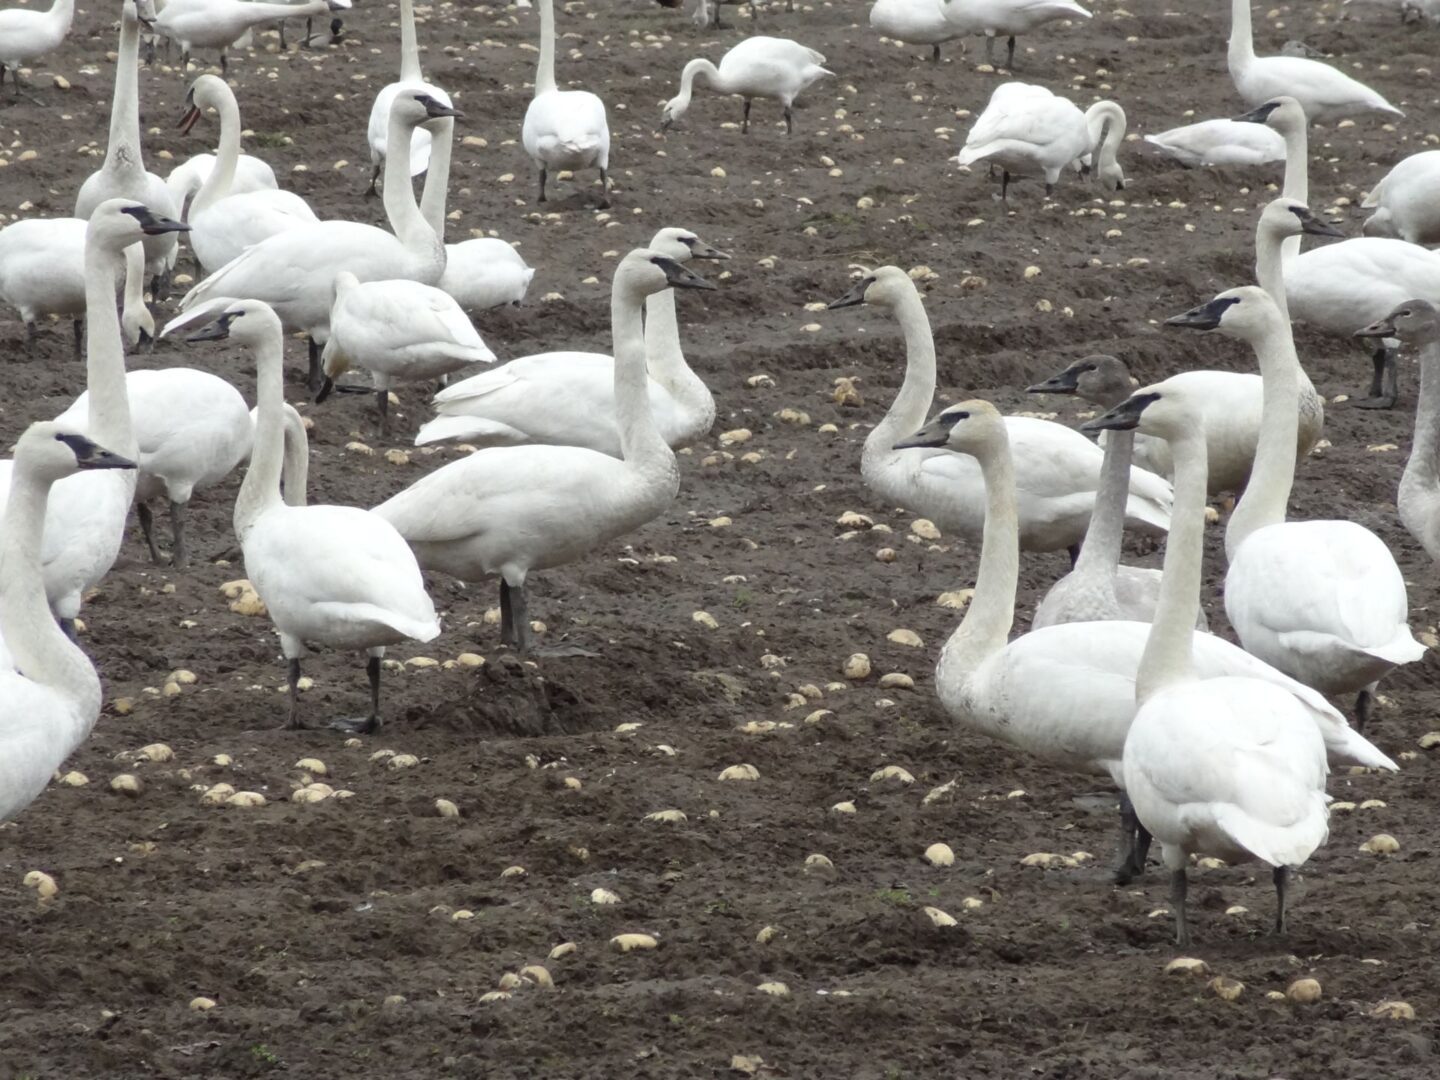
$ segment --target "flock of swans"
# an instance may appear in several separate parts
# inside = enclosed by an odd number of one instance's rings
[[[216,112],[219,144],[161,178],[144,168],[136,77],[142,24],[190,48],[226,50],[256,25],[347,6],[332,0],[296,6],[221,0],[123,0],[108,154],[77,194],[74,218],[23,220],[0,231],[0,298],[20,311],[32,343],[45,316],[85,321],[86,391],[53,422],[32,424],[0,467],[0,685],[0,818],[24,808],[97,719],[99,679],[73,633],[83,596],[115,563],[132,505],[157,563],[152,503],[169,504],[172,565],[187,565],[186,503],[248,461],[232,517],[248,576],[278,632],[290,687],[288,726],[300,727],[301,659],[314,647],[365,652],[371,709],[332,727],[370,733],[381,726],[381,658],[388,647],[441,634],[425,574],[499,583],[502,644],[535,655],[525,589],[531,574],[577,561],[663,514],[681,487],[675,451],[705,437],[717,416],[714,398],[681,349],[676,291],[715,288],[687,264],[729,257],[688,229],[668,227],[618,261],[611,286],[612,355],[557,350],[498,363],[468,314],[523,298],[533,272],[503,240],[444,241],[456,106],[421,73],[411,0],[400,0],[400,77],[377,94],[366,134],[389,228],[318,216],[262,160],[242,154],[239,102],[224,79],[202,73],[185,93],[184,131]],[[1187,167],[1285,160],[1285,188],[1255,223],[1256,285],[1230,289],[1168,323],[1240,338],[1254,350],[1258,374],[1189,370],[1140,389],[1116,357],[1085,357],[1029,391],[1080,396],[1104,411],[1078,430],[971,400],[934,414],[937,357],[924,302],[909,274],[891,265],[868,271],[831,309],[868,305],[894,315],[907,350],[902,388],[864,444],[859,470],[877,496],[980,548],[975,592],[934,673],[939,700],[954,722],[1062,769],[1108,776],[1122,792],[1119,882],[1142,876],[1153,837],[1171,876],[1178,941],[1187,941],[1186,868],[1192,854],[1271,865],[1284,928],[1287,875],[1326,840],[1328,766],[1397,767],[1363,732],[1377,682],[1425,652],[1409,630],[1406,586],[1384,541],[1351,520],[1286,520],[1297,458],[1320,440],[1325,410],[1295,351],[1290,319],[1378,345],[1370,407],[1395,404],[1394,356],[1403,343],[1419,349],[1422,375],[1414,451],[1399,486],[1400,519],[1440,559],[1440,254],[1421,245],[1440,242],[1440,151],[1410,156],[1371,190],[1366,235],[1301,251],[1303,237],[1340,235],[1307,208],[1307,124],[1368,112],[1403,115],[1376,92],[1312,58],[1255,56],[1248,0],[1234,0],[1229,72],[1248,112],[1149,137]],[[460,440],[476,447],[369,510],[308,502],[306,429],[283,395],[284,337],[300,331],[309,339],[309,382],[319,404],[350,368],[371,372],[382,430],[392,384],[452,377],[414,441]],[[1080,107],[1045,88],[1008,80],[995,89],[955,161],[999,169],[1002,200],[1015,177],[1041,176],[1050,195],[1065,171],[1087,171],[1119,190],[1127,113],[1111,100]],[[554,4],[541,0],[539,62],[519,141],[537,169],[539,201],[558,172],[597,169],[601,204],[608,198],[610,137],[603,99],[556,82]],[[664,128],[682,119],[699,84],[743,99],[774,98],[790,131],[794,99],[827,72],[821,54],[789,39],[754,36],[712,62],[691,60],[660,116]],[[900,39],[934,45],[969,33],[1009,39],[1051,20],[1090,16],[1070,0],[877,0],[871,24]],[[156,333],[142,281],[164,298],[183,236],[202,274],[161,333],[238,344],[256,365],[255,413],[227,380],[183,365],[126,372],[125,349]],[[1210,634],[1199,602],[1207,498],[1219,491],[1240,493],[1226,528],[1225,615],[1240,644]],[[12,68],[59,45],[72,12],[67,0],[47,12],[0,11],[0,62]],[[1022,553],[1069,550],[1073,568],[1042,600],[1026,633],[1011,639]],[[1168,535],[1163,570],[1121,564],[1125,528]],[[1354,695],[1355,726],[1326,699]]]

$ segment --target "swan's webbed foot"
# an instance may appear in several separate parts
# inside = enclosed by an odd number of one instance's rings
[[[1372,356],[1373,371],[1371,384],[1368,397],[1350,402],[1356,407],[1371,409],[1390,409],[1395,407],[1398,399],[1398,354],[1395,348],[1383,344]]]
[[[165,269],[157,272],[151,279],[151,293],[155,302],[160,302],[169,298],[171,286],[171,277],[169,269]]]
[[[1290,874],[1289,867],[1283,865],[1274,868],[1272,874],[1277,900],[1277,908],[1274,929],[1275,934],[1283,934],[1286,930],[1286,914],[1287,894]]]
[[[1170,901],[1176,922],[1175,945],[1183,947],[1188,946],[1191,941],[1188,924],[1186,904],[1188,882],[1185,869],[1181,868],[1173,871],[1171,875],[1171,884]]]
[[[333,720],[328,724],[331,729],[357,735],[372,734],[380,730],[383,725],[379,715],[372,714],[366,717],[344,718],[338,718]]]
[[[163,564],[164,560],[163,556],[155,541],[153,533],[153,513],[146,502],[136,502],[136,515],[141,528],[143,537],[148,548],[152,562],[157,565]]]

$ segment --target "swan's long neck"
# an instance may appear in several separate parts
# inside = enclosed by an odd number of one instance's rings
[[[410,177],[410,143],[413,127],[392,108],[387,130],[383,201],[387,217],[393,232],[406,248],[418,254],[434,255],[437,247],[443,270],[443,243],[419,209]],[[447,157],[445,175],[437,177],[435,183],[448,184],[448,161]],[[441,172],[432,165],[432,172]]]
[[[1190,429],[1180,438],[1170,440],[1174,467],[1174,501],[1166,544],[1162,582],[1156,610],[1137,674],[1136,697],[1141,704],[1166,685],[1195,678],[1192,656],[1192,637],[1199,612],[1204,540],[1204,518],[1207,493],[1207,447],[1203,430]]]
[[[123,256],[92,240],[87,240],[85,251],[86,329],[88,408],[88,436],[101,446],[133,460],[139,453],[133,430],[127,389],[122,333],[115,303],[115,281]]]
[[[663,462],[668,467],[673,462],[673,453],[657,429],[650,406],[645,341],[641,315],[642,305],[621,280],[614,284],[611,303],[614,359],[614,396],[623,459],[628,463],[642,466]]]
[[[401,57],[400,82],[422,82],[423,78],[418,53],[418,46],[413,8],[413,0],[400,0]]]
[[[55,0],[47,14],[51,22],[57,25],[64,25],[73,20],[74,0]]]
[[[914,433],[925,423],[936,390],[936,357],[933,337],[927,313],[917,291],[904,289],[893,310],[903,334],[906,350],[906,364],[904,378],[899,392],[884,417],[866,440],[866,452],[888,454],[896,442]]]
[[[1403,518],[1412,518],[1418,513],[1422,521],[1427,523],[1440,514],[1440,469],[1436,466],[1440,455],[1440,340],[1432,340],[1424,345],[1421,352],[1419,397],[1411,452],[1400,481],[1398,500]]]
[[[718,69],[710,60],[703,58],[689,60],[682,71],[681,85],[678,96],[681,112],[688,108],[692,100],[694,84],[701,75],[716,89],[724,91],[724,81]]]
[[[145,265],[143,244],[138,241],[126,248],[124,255],[125,273],[122,307],[123,316],[129,318],[132,312],[139,312],[144,305],[144,287]]]
[[[1002,433],[985,455],[979,458],[986,492],[986,512],[983,529],[981,553],[975,588],[967,613],[942,650],[941,665],[958,665],[958,671],[969,673],[989,656],[1004,647],[1013,624],[1019,565],[1019,539],[1013,463],[1008,440]]]
[[[75,717],[79,730],[54,730],[55,741],[69,740],[72,748],[86,735],[98,712],[102,695],[98,676],[85,654],[67,638],[54,619],[47,602],[40,557],[46,506],[51,485],[41,480],[17,461],[13,471],[0,539],[0,632],[20,671],[29,679],[69,697],[76,704]]]
[[[452,161],[454,126],[454,118],[445,118],[432,136],[431,153],[420,200],[421,213],[438,239],[443,245],[446,229],[446,213],[448,197],[448,178]]]
[[[1097,173],[1116,165],[1118,150],[1124,138],[1126,130],[1126,118],[1124,112],[1116,103],[1109,101],[1101,101],[1092,106],[1088,113],[1103,129],[1103,135],[1096,150],[1096,159]]]
[[[229,194],[233,185],[240,152],[241,122],[238,105],[233,95],[227,93],[220,96],[219,112],[220,137],[213,168],[192,201],[190,212],[192,217]]]
[[[534,90],[536,96],[557,89],[555,74],[555,20],[553,0],[539,0],[541,33],[539,55]]]
[[[308,498],[308,436],[302,419],[297,411],[287,404],[284,409],[284,437],[282,478],[284,502],[290,506],[305,506]]]
[[[1297,246],[1300,238],[1284,235],[1270,225],[1263,218],[1256,233],[1256,276],[1258,285],[1267,292],[1284,321],[1289,322],[1287,295],[1284,274],[1284,265],[1288,256],[1284,246],[1293,240]]]
[[[1134,431],[1110,431],[1106,440],[1099,484],[1091,516],[1075,571],[1080,574],[1113,574],[1119,562],[1123,536],[1125,511],[1128,500]]]
[[[122,7],[121,27],[116,65],[115,87],[105,168],[143,168],[139,127],[138,104],[138,81],[139,21],[131,1],[125,0]]]
[[[1282,193],[1284,197],[1308,204],[1308,133],[1306,123],[1284,122],[1279,130],[1285,143],[1286,154]],[[1282,247],[1284,261],[1289,262],[1299,253],[1302,240],[1301,236],[1291,236],[1284,239]]]
[[[266,512],[282,504],[281,485],[286,455],[286,404],[284,400],[282,363],[283,343],[278,333],[266,337],[255,350],[257,367],[256,390],[257,405],[254,442],[249,466],[237,497],[233,517],[236,536],[242,543],[254,523]],[[293,466],[285,479],[290,483],[294,475]],[[294,497],[287,487],[287,497]]]
[[[1258,529],[1284,521],[1296,468],[1300,370],[1288,322],[1276,321],[1254,345],[1263,381],[1261,425],[1254,462],[1248,484],[1228,523],[1225,540],[1227,558],[1232,559],[1245,538]]]
[[[1250,0],[1232,0],[1232,25],[1227,54],[1228,65],[1232,73],[1247,67],[1255,57],[1253,42]]]

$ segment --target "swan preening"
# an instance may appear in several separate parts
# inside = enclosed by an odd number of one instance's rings
[[[824,68],[825,59],[823,55],[792,40],[755,35],[746,39],[727,51],[717,66],[706,58],[689,60],[682,71],[679,93],[665,104],[662,111],[661,129],[666,130],[685,115],[690,106],[695,84],[699,79],[721,93],[739,96],[743,99],[742,133],[747,133],[752,102],[755,97],[772,98],[781,104],[788,134],[793,132],[792,106],[798,95],[819,78],[833,73]]]
[[[20,97],[22,89],[20,69],[58,47],[69,31],[74,15],[74,0],[52,0],[48,9],[23,8],[11,7],[0,10],[0,91],[3,91],[4,76],[7,68],[11,75],[15,96]]]
[[[608,207],[610,135],[605,104],[598,96],[590,92],[559,89],[555,74],[555,21],[553,0],[539,0],[541,29],[539,51],[533,97],[526,111],[522,126],[522,144],[538,170],[538,202],[547,202],[547,179],[550,171],[598,169],[601,187],[599,206]]]

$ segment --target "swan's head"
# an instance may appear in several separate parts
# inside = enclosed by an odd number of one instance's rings
[[[199,330],[186,336],[189,342],[232,340],[246,347],[253,348],[267,341],[281,341],[283,337],[282,324],[272,308],[261,300],[240,300],[211,309],[214,314],[213,320]]]
[[[445,118],[462,118],[464,114],[458,110],[423,91],[404,90],[396,95],[391,107],[391,116],[400,118],[406,126],[415,127],[426,125]]]
[[[977,456],[998,442],[1006,439],[1004,419],[993,405],[983,400],[971,400],[948,407],[930,420],[916,433],[894,444],[894,450],[913,448],[944,448]]]
[[[1322,220],[1303,203],[1297,200],[1281,197],[1269,202],[1262,212],[1256,231],[1263,233],[1267,232],[1285,237],[1298,236],[1302,234],[1343,237],[1344,233],[1334,226]]]
[[[1165,325],[1202,330],[1218,329],[1229,336],[1255,343],[1268,334],[1288,332],[1288,325],[1267,293],[1258,287],[1246,286],[1222,292],[1210,301],[1187,312],[1167,319]]]
[[[1076,361],[1061,372],[1041,383],[1028,387],[1026,392],[1076,395],[1086,401],[1108,407],[1120,402],[1130,395],[1137,384],[1122,361],[1112,355],[1091,355]]]
[[[1387,316],[1357,331],[1354,336],[1364,338],[1398,338],[1403,341],[1425,343],[1440,340],[1440,309],[1424,299],[1413,299],[1397,305]]]
[[[111,199],[100,204],[91,216],[87,228],[87,245],[98,244],[117,255],[132,244],[146,237],[172,232],[190,231],[189,225],[156,214],[143,204],[131,199]]]
[[[202,74],[193,81],[186,93],[184,111],[177,126],[183,134],[188,134],[203,115],[207,108],[217,108],[226,96],[233,96],[227,85],[218,77],[208,74]]]
[[[1103,414],[1082,424],[1080,430],[1087,433],[1096,433],[1107,430],[1134,431],[1165,439],[1176,439],[1203,431],[1203,415],[1188,398],[1183,385],[1175,386],[1172,379],[1138,389]]]
[[[632,295],[647,296],[672,288],[716,289],[713,284],[691,271],[670,256],[645,248],[632,250],[622,259],[616,271],[616,286],[630,291]]]
[[[1397,232],[1390,209],[1380,206],[1362,225],[1362,235],[1368,237],[1397,238]]]
[[[122,7],[122,21],[127,16],[132,14],[139,22],[147,27],[152,25],[156,17],[156,11],[153,0],[131,0]]]
[[[828,310],[863,304],[871,304],[892,309],[905,296],[916,292],[913,283],[906,272],[895,266],[883,266],[861,276],[847,293],[827,305]]]
[[[649,246],[650,250],[667,256],[679,262],[684,262],[694,259],[728,260],[730,255],[702,240],[697,234],[682,228],[668,227],[656,233]]]
[[[27,469],[43,481],[54,483],[81,470],[100,469],[135,469],[135,463],[101,447],[82,434],[70,432],[53,422],[34,423],[22,433],[14,448],[14,457],[17,467]]]
[[[1290,128],[1304,130],[1307,121],[1303,108],[1295,98],[1288,96],[1279,96],[1268,101],[1246,113],[1234,118],[1237,121],[1263,124],[1283,133]]]
[[[688,110],[691,98],[690,94],[684,92],[666,102],[662,108],[662,115],[659,130],[665,132],[683,117]]]

